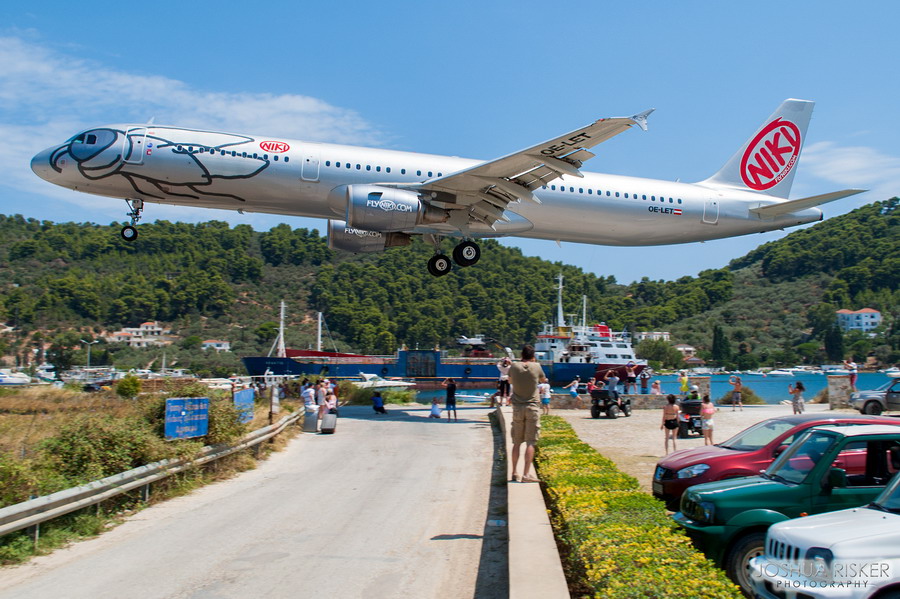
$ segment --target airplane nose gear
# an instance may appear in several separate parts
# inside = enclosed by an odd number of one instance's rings
[[[429,273],[436,277],[444,276],[451,271],[452,264],[449,258],[442,254],[437,254],[428,260],[427,266]]]
[[[139,199],[132,200],[126,199],[130,212],[126,214],[131,218],[131,224],[123,227],[120,234],[123,239],[130,242],[138,238],[138,232],[135,226],[141,218],[141,214],[143,210],[143,200]]]
[[[479,245],[471,241],[463,241],[456,246],[453,251],[453,259],[459,266],[464,267],[472,266],[478,262],[481,254]]]

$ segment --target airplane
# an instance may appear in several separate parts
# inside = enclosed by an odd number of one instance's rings
[[[716,174],[700,182],[687,183],[583,172],[583,163],[594,156],[590,149],[634,126],[646,131],[651,109],[632,116],[602,119],[534,146],[490,161],[144,124],[112,125],[88,129],[34,156],[30,166],[38,176],[54,184],[87,193],[125,199],[131,224],[122,227],[121,238],[133,242],[146,203],[182,205],[327,219],[328,247],[353,252],[376,252],[407,244],[418,234],[436,248],[426,267],[433,276],[447,275],[454,264],[463,268],[477,264],[482,252],[475,239],[513,236],[612,246],[645,246],[695,242],[776,230],[824,219],[819,205],[866,191],[850,189],[793,200],[788,199],[814,102],[792,99],[785,100]],[[444,237],[460,239],[449,259],[440,248]]]

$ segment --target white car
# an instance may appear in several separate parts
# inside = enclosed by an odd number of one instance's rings
[[[756,596],[768,599],[858,598],[875,599],[900,598],[900,476],[895,475],[892,481],[874,501],[866,506],[785,521],[769,527],[763,554],[750,560],[750,577]],[[897,459],[896,450],[891,457]]]

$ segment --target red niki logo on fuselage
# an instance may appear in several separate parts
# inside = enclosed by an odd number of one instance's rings
[[[262,141],[259,145],[262,150],[267,152],[276,153],[282,153],[287,152],[290,148],[289,144],[284,142],[272,141]]]
[[[792,122],[779,117],[764,127],[749,144],[741,159],[740,174],[743,181],[749,188],[759,191],[770,189],[782,181],[794,167],[799,156],[801,145],[801,135],[798,127]]]

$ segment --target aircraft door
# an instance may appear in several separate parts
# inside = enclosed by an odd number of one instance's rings
[[[706,200],[702,218],[702,222],[708,224],[717,224],[719,216],[719,202],[718,198],[711,198]]]
[[[307,181],[317,181],[319,178],[319,158],[317,154],[312,153],[308,153],[304,155],[301,171],[301,179]]]
[[[122,154],[124,162],[128,164],[142,164],[146,150],[147,138],[147,127],[134,127],[126,130]]]

